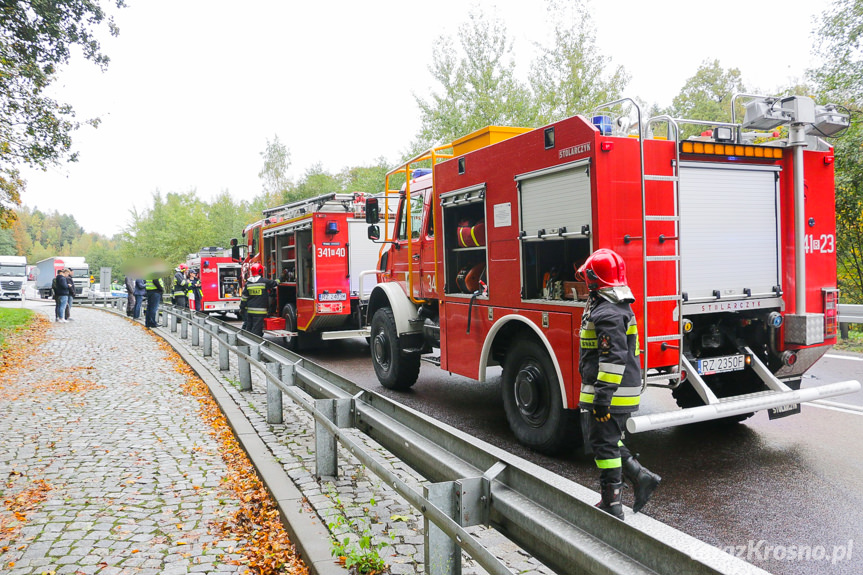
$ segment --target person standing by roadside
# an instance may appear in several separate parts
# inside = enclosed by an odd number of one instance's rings
[[[135,294],[135,280],[130,273],[127,273],[124,279],[124,284],[127,295],[126,314],[128,318],[133,316],[136,301]]]
[[[65,312],[65,321],[70,321],[73,319],[70,317],[73,300],[76,293],[76,290],[73,278],[73,273],[71,269],[67,268],[64,270],[65,274],[65,279],[67,284],[68,290],[68,298],[66,307]]]
[[[276,287],[276,282],[263,278],[263,267],[258,263],[253,263],[250,267],[250,275],[245,285],[241,295],[240,309],[245,318],[242,328],[262,338],[264,324],[269,304],[269,291]]]
[[[146,283],[144,279],[139,278],[134,281],[134,294],[135,302],[132,317],[136,320],[140,318],[143,304],[147,294],[146,287]]]
[[[595,506],[623,521],[624,515],[621,499],[624,477],[632,483],[634,490],[633,512],[639,513],[661,482],[661,477],[642,467],[623,442],[626,423],[632,413],[638,409],[642,387],[638,327],[631,305],[635,299],[627,283],[624,259],[616,252],[606,249],[597,249],[577,271],[575,279],[586,282],[590,293],[588,304],[581,321],[579,370],[582,378],[579,406],[589,418],[589,439],[600,474],[601,501]]]
[[[197,270],[192,270],[190,280],[192,296],[194,300],[194,309],[197,311],[202,311],[203,302],[202,301],[202,293],[200,275]]]
[[[52,288],[56,302],[55,311],[55,322],[66,323],[65,315],[69,297],[69,291],[64,272],[66,270],[60,270],[52,282]]]
[[[188,308],[188,302],[187,293],[189,285],[189,281],[186,276],[187,264],[179,264],[175,270],[174,279],[172,304],[180,309]]]
[[[164,289],[162,285],[161,280],[157,271],[150,272],[145,282],[145,287],[147,302],[147,306],[145,322],[145,327],[150,329],[158,327],[157,318],[157,313],[161,298]]]

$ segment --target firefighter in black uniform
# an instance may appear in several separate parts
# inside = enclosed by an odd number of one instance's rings
[[[635,498],[633,509],[635,513],[641,510],[661,481],[661,477],[643,468],[622,442],[623,432],[630,414],[638,409],[642,387],[638,330],[636,319],[630,305],[635,299],[627,285],[624,260],[615,252],[607,249],[597,249],[578,270],[576,278],[586,282],[590,292],[588,304],[581,322],[579,370],[582,380],[579,408],[589,413],[589,439],[597,466],[600,470],[601,501],[595,506],[620,519],[624,518],[621,497],[623,476],[633,484]]]
[[[188,303],[187,292],[189,288],[189,281],[186,276],[187,264],[180,264],[175,270],[173,292],[173,297],[172,301],[173,305],[182,309],[188,309]]]
[[[262,337],[264,320],[267,315],[269,304],[269,291],[275,287],[276,282],[262,277],[263,267],[257,263],[253,263],[250,268],[250,275],[242,291],[241,297],[240,308],[245,317],[243,329]]]

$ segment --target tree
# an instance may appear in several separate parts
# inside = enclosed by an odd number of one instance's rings
[[[743,93],[747,91],[742,81],[740,69],[723,70],[718,60],[703,62],[694,75],[686,81],[680,93],[673,99],[672,104],[666,111],[671,117],[715,121],[731,122],[731,101],[733,93]],[[682,138],[705,129],[697,126],[683,126],[682,130]]]
[[[385,158],[381,157],[376,160],[376,163],[370,166],[362,166],[346,168],[338,175],[343,184],[346,192],[360,192],[371,195],[379,194],[384,191],[385,177],[389,169]]]
[[[815,50],[822,58],[823,64],[811,74],[824,91],[839,100],[863,105],[863,0],[834,0],[826,18],[822,22],[816,38],[817,44]]]
[[[515,78],[515,64],[511,56],[512,42],[508,39],[505,25],[497,18],[489,20],[481,11],[470,11],[468,22],[459,26],[458,39],[461,51],[457,53],[452,38],[441,37],[433,54],[433,62],[429,69],[442,88],[442,92],[433,92],[429,101],[415,96],[422,118],[422,127],[411,147],[411,152],[420,152],[436,143],[446,143],[489,125],[533,125],[535,116],[530,91]]]
[[[541,124],[547,124],[580,113],[585,113],[600,104],[618,99],[629,81],[629,76],[620,65],[609,75],[604,72],[610,58],[601,55],[596,45],[595,27],[583,1],[563,2],[559,0],[548,0],[549,19],[553,24],[553,43],[549,46],[538,46],[541,54],[533,64],[530,79],[537,108],[537,121]]]
[[[69,62],[72,46],[80,48],[85,58],[104,70],[110,60],[102,51],[96,33],[104,21],[113,36],[118,30],[111,17],[107,17],[98,0],[65,0],[61,2],[47,2],[32,0],[4,1],[0,7],[0,226],[8,227],[14,219],[12,208],[20,204],[20,196],[26,185],[19,172],[21,165],[44,169],[63,160],[76,161],[76,154],[71,152],[72,144],[71,135],[80,125],[71,106],[61,103],[46,95],[46,89],[54,82],[58,68]],[[124,6],[125,0],[112,0],[118,8]],[[95,126],[99,120],[89,120]]]
[[[279,139],[277,134],[272,141],[267,139],[265,151],[260,154],[264,160],[264,165],[258,175],[263,182],[263,190],[265,195],[277,202],[291,194],[292,184],[287,174],[291,162],[289,150]]]
[[[339,177],[331,174],[323,169],[322,165],[319,162],[307,170],[302,179],[293,191],[287,201],[295,201],[300,199],[309,198],[330,193],[337,193],[345,191],[343,183]]]
[[[810,78],[816,82],[820,90],[819,100],[838,103],[846,107],[852,116],[852,127],[830,143],[835,145],[837,256],[837,273],[843,300],[854,303],[863,303],[863,124],[860,119],[863,108],[863,0],[834,0],[817,34],[815,51],[822,57],[822,65],[810,72]]]

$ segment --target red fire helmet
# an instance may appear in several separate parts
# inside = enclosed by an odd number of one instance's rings
[[[577,269],[576,279],[587,282],[589,290],[595,290],[607,287],[619,287],[627,285],[625,263],[621,256],[612,250],[602,248],[597,250]]]
[[[253,263],[250,267],[250,275],[253,276],[262,276],[263,274],[263,266],[259,263]]]

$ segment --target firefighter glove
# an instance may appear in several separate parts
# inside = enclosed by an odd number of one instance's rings
[[[609,421],[611,416],[609,410],[609,406],[605,405],[593,405],[593,415],[594,419],[598,422],[605,422]]]

